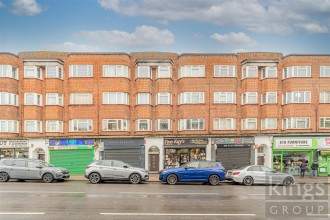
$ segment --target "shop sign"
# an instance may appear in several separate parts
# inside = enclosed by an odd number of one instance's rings
[[[28,140],[0,140],[0,148],[28,148]]]
[[[123,146],[140,145],[144,145],[144,139],[104,139],[100,140],[105,144],[103,145],[110,145]]]
[[[274,148],[277,149],[287,149],[291,148],[292,149],[307,148],[311,148],[312,146],[312,139],[303,138],[301,139],[275,139],[275,144]]]
[[[213,142],[215,145],[216,143],[218,147],[250,147],[250,146],[255,144],[255,140],[254,137],[232,137],[228,138],[217,138],[213,139]]]
[[[95,139],[59,139],[57,140],[50,140],[49,142],[49,146],[72,146],[87,145],[94,146]]]
[[[50,145],[49,150],[80,150],[93,149],[93,146],[89,145],[91,146],[81,146],[75,145],[77,146],[51,146]]]
[[[318,143],[318,149],[330,149],[330,137],[319,137],[318,139],[317,137]]]
[[[208,139],[206,138],[187,139],[185,139],[187,138],[164,138],[164,146],[199,146],[206,146],[208,143]]]

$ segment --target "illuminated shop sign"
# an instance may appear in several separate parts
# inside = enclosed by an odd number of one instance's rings
[[[58,140],[49,140],[49,146],[71,146],[88,145],[92,145],[93,147],[95,140],[93,139],[60,139]]]

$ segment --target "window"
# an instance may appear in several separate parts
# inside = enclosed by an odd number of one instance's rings
[[[273,129],[277,129],[277,118],[264,118],[266,119],[261,119],[261,128],[262,130]]]
[[[236,66],[232,65],[214,65],[214,77],[236,77]]]
[[[157,78],[171,78],[172,76],[171,66],[158,66],[157,69]]]
[[[222,104],[229,103],[236,103],[236,92],[214,92],[214,103],[218,103]]]
[[[236,130],[236,119],[234,118],[215,118],[214,121],[214,130]]]
[[[149,119],[139,119],[136,121],[136,125],[137,131],[150,131],[151,129],[151,120]]]
[[[171,120],[169,119],[158,119],[157,122],[157,130],[160,131],[170,131],[171,129]]]
[[[205,77],[205,66],[203,65],[188,65],[180,67],[180,71],[179,78],[190,77]]]
[[[42,96],[41,94],[33,93],[25,93],[24,95],[25,97],[24,96],[25,99],[25,103],[23,104],[28,105],[37,105],[42,106]]]
[[[102,123],[103,127],[103,131],[127,131],[128,129],[128,121],[124,119],[103,119]]]
[[[72,119],[74,120],[70,120],[70,132],[81,132],[92,131],[93,129],[93,120],[89,119]]]
[[[42,121],[34,120],[25,120],[24,123],[24,132],[35,132],[42,133]]]
[[[261,104],[276,104],[277,102],[277,92],[265,92],[267,93],[263,93],[262,96]]]
[[[149,93],[138,93],[137,96],[137,103],[138,105],[151,104],[150,95]]]
[[[320,120],[320,128],[329,129],[330,129],[330,117],[321,117]]]
[[[256,66],[247,66],[243,68],[242,75],[242,79],[249,78],[258,78],[258,67]]]
[[[180,130],[204,130],[204,119],[181,119],[180,118],[179,123]]]
[[[128,105],[129,103],[129,97],[128,93],[120,92],[104,92],[103,95],[103,104],[121,104]]]
[[[40,67],[34,66],[24,66],[24,78],[33,78],[42,79],[42,71]]]
[[[330,91],[328,92],[320,92],[320,103],[330,103]]]
[[[258,96],[257,92],[245,92],[247,93],[243,93],[242,96],[242,105],[249,104],[258,104]]]
[[[186,92],[184,93],[180,93],[179,96],[179,104],[195,104],[204,103],[204,92]]]
[[[244,130],[256,130],[257,128],[257,119],[255,118],[245,118],[247,119],[242,119],[241,122],[241,129]]]
[[[283,104],[298,103],[310,103],[311,101],[311,92],[309,91],[305,91],[301,92],[288,92],[284,94],[283,95]]]
[[[311,77],[311,67],[309,66],[294,66],[290,67],[285,67],[283,71],[283,79],[295,77]]]
[[[70,93],[70,104],[73,105],[88,105],[93,104],[93,93]]]
[[[137,69],[137,78],[151,78],[151,68],[148,66],[138,66]]]
[[[306,117],[302,117],[300,118],[287,118],[283,119],[282,124],[282,126],[283,130],[290,129],[308,129],[310,126],[310,118]]]
[[[62,66],[46,66],[46,78],[54,78],[63,79],[63,70]]]
[[[10,65],[0,65],[0,78],[5,77],[13,78],[14,79],[18,79],[18,68],[14,67]]]
[[[70,65],[69,69],[70,73],[70,77],[93,77],[93,65]]]
[[[20,131],[18,130],[19,126],[18,121],[10,120],[0,120],[0,133],[17,133]]]
[[[169,93],[157,93],[157,104],[171,104],[171,94]]]
[[[18,95],[16,94],[10,93],[0,92],[0,105],[11,105],[18,106]]]
[[[262,68],[262,79],[269,78],[277,78],[277,67],[264,67],[266,68]]]
[[[47,120],[46,123],[46,132],[63,132],[63,121],[53,120]]]
[[[46,105],[56,105],[63,106],[63,94],[53,93],[46,93]]]
[[[129,78],[129,67],[125,65],[103,65],[103,77],[125,77]]]
[[[320,77],[330,77],[330,66],[320,66]]]

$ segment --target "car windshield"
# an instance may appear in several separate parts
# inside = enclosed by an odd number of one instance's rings
[[[234,169],[236,170],[242,170],[251,165],[242,165],[244,166],[240,166],[236,168]]]
[[[55,167],[55,166],[49,163],[44,161],[40,161],[39,164],[44,167]]]
[[[129,168],[133,166],[127,163],[124,163],[124,165],[125,165]]]

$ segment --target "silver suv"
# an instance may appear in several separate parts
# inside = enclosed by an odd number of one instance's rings
[[[6,182],[10,179],[27,180],[42,180],[45,182],[49,183],[55,180],[62,181],[70,177],[68,170],[64,168],[56,167],[46,162],[41,160],[27,159],[6,159],[0,159],[0,182]]]
[[[142,168],[134,167],[128,164],[118,160],[99,160],[93,162],[87,166],[85,172],[85,176],[91,183],[95,184],[101,181],[106,180],[127,180],[134,184],[138,184],[142,181],[147,181],[149,178],[149,174],[148,170]]]

